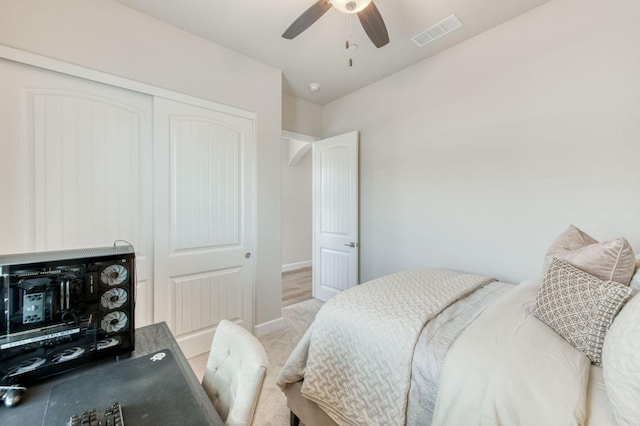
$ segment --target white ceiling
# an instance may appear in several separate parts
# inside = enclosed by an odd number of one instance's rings
[[[550,0],[374,0],[387,26],[391,43],[377,50],[366,36],[357,18],[352,19],[350,41],[359,45],[356,51],[345,50],[345,42],[348,37],[348,16],[332,8],[308,29],[293,40],[286,40],[280,37],[286,28],[317,0],[114,0],[156,18],[282,70],[284,91],[312,102],[322,105],[387,76],[538,6]],[[418,47],[409,39],[454,13],[464,26],[424,47]],[[311,93],[309,83],[319,83],[322,89]],[[348,66],[349,58],[353,58],[353,67]]]

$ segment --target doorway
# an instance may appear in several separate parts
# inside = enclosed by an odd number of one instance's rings
[[[282,145],[282,307],[288,306],[312,298],[312,159],[312,153],[311,144],[318,139],[309,136],[283,130]]]
[[[283,267],[282,306],[314,297],[325,301],[337,293],[355,285],[359,282],[358,271],[359,244],[358,207],[358,151],[359,135],[356,131],[321,140],[289,132],[283,131],[282,169],[282,249]],[[309,280],[311,274],[311,295],[308,290]],[[296,276],[292,271],[300,271]]]

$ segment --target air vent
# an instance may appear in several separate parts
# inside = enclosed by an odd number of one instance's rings
[[[462,27],[463,25],[455,15],[450,15],[450,16],[435,24],[429,28],[411,38],[414,43],[420,47],[422,47]]]

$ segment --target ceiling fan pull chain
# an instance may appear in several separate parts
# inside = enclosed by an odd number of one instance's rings
[[[347,39],[345,43],[345,47],[347,50],[351,50],[352,44],[350,41],[352,40],[352,18],[353,14],[347,14]],[[353,66],[353,62],[352,58],[349,58],[348,62],[348,66],[351,67]]]

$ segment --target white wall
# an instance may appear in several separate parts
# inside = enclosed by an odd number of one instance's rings
[[[442,267],[488,274],[513,282],[539,276],[543,255],[554,237],[572,222],[600,240],[625,236],[640,253],[640,83],[640,25],[640,3],[636,0],[555,0],[423,62],[323,107],[323,137],[355,129],[361,130],[361,280],[367,280],[390,272],[416,267]]]
[[[297,165],[288,165],[288,141],[283,141],[282,164],[282,262],[283,270],[291,270],[309,266],[312,258],[312,153],[310,149]]]
[[[312,154],[309,150],[296,166],[288,165],[288,141],[284,141],[282,145],[282,262],[283,268],[287,269],[302,265],[311,261],[312,255]],[[317,138],[321,137],[322,117],[322,106],[283,93],[282,106],[282,117],[283,129],[293,132]]]
[[[322,137],[322,107],[318,105],[283,92],[282,99],[282,128],[289,131],[302,134],[313,137],[318,138]]]
[[[276,320],[281,316],[280,244],[281,186],[280,148],[281,144],[281,89],[282,79],[280,71],[137,12],[118,3],[107,0],[58,0],[54,1],[34,0],[0,0],[0,43],[101,71],[241,108],[257,113],[257,249],[255,254],[256,298],[259,302],[256,307],[255,320],[258,324]]]

